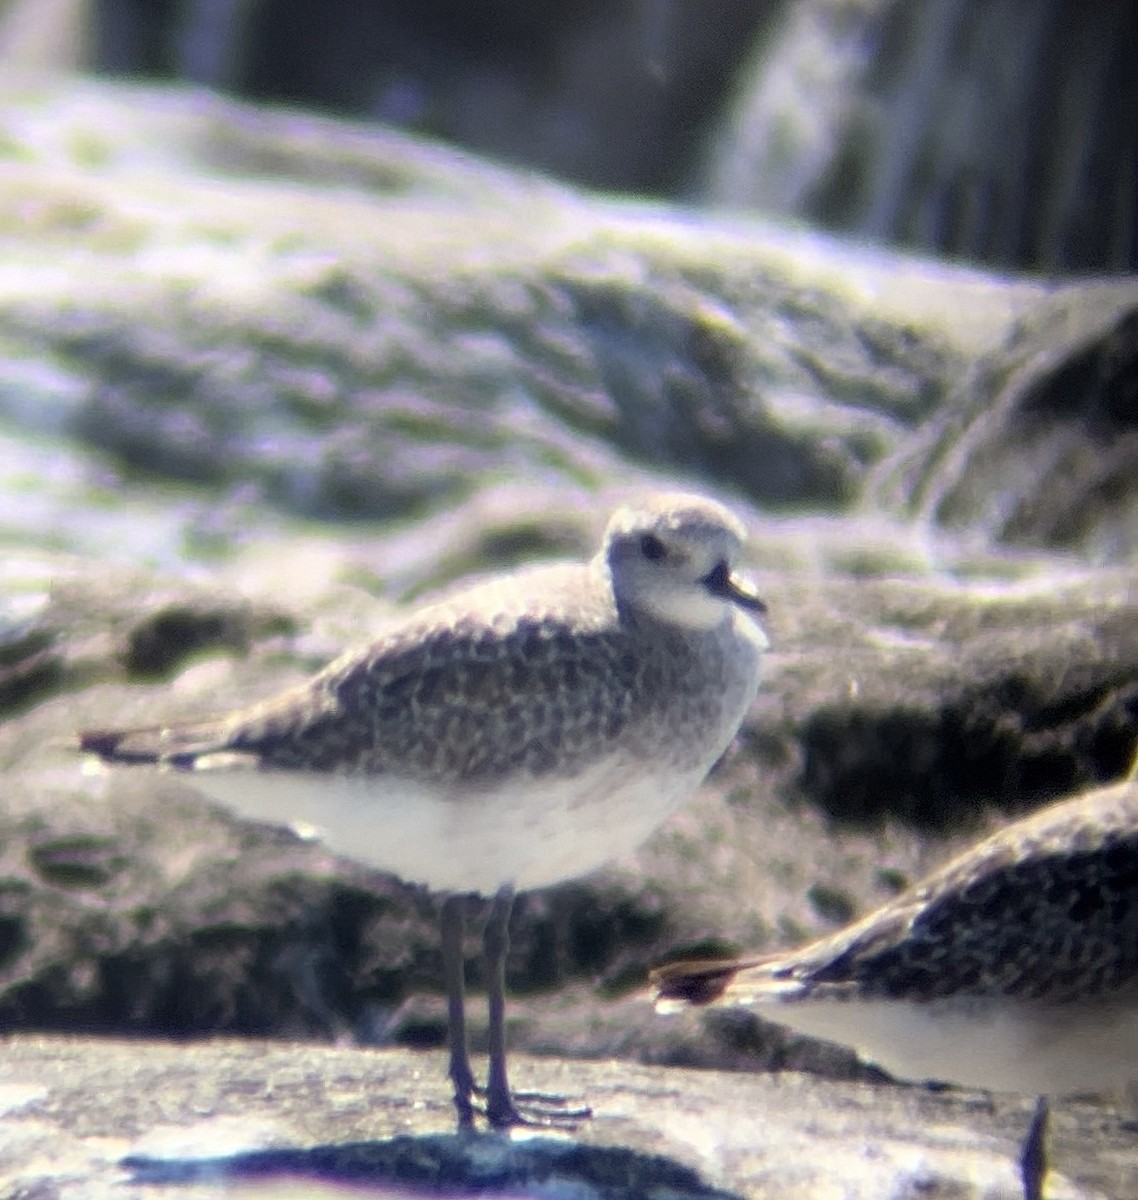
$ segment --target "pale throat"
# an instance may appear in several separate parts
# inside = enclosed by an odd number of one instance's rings
[[[722,626],[731,619],[732,607],[729,603],[698,588],[680,589],[644,589],[635,598],[635,607],[647,612],[659,620],[674,626],[695,631],[710,632]]]

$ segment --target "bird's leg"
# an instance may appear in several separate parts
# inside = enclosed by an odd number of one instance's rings
[[[443,902],[441,912],[441,939],[448,1008],[449,1065],[448,1074],[454,1086],[454,1102],[460,1129],[473,1126],[473,1108],[471,1098],[475,1090],[474,1078],[468,1056],[464,1004],[464,959],[463,948],[465,895],[448,895]]]
[[[488,1033],[489,1068],[486,1092],[486,1116],[493,1128],[505,1128],[517,1125],[548,1125],[560,1122],[573,1122],[593,1115],[588,1107],[566,1111],[564,1097],[539,1094],[513,1094],[508,1083],[504,1024],[505,1006],[505,963],[509,945],[508,926],[514,899],[513,886],[503,885],[494,896],[484,932],[484,951],[487,971],[489,1028]],[[532,1115],[523,1114],[515,1100],[525,1101],[533,1110]],[[555,1110],[542,1112],[542,1106]]]
[[[509,1086],[507,1074],[504,1024],[505,1002],[505,962],[509,946],[508,924],[514,902],[514,891],[510,885],[502,885],[493,899],[484,932],[484,949],[488,986],[488,1038],[489,1068],[486,1092],[488,1121],[497,1129],[525,1122],[516,1107]]]
[[[1047,1142],[1049,1123],[1049,1105],[1046,1097],[1041,1096],[1037,1101],[1027,1136],[1023,1144],[1019,1161],[1024,1192],[1024,1200],[1043,1200],[1043,1185],[1047,1172]]]

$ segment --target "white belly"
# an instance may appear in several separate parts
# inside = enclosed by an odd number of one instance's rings
[[[605,762],[572,780],[507,785],[496,791],[446,795],[406,780],[239,770],[202,770],[188,777],[193,786],[245,817],[266,822],[309,826],[330,849],[436,890],[490,894],[506,882],[520,889],[546,886],[582,875],[637,847],[699,783],[702,776],[653,773],[643,762]]]
[[[902,1080],[934,1080],[987,1090],[1042,1095],[1104,1091],[1138,1078],[1138,1002],[1059,1007],[974,1001],[967,1003],[939,1002],[918,1004],[895,1001],[854,1002],[794,1000],[756,1004],[756,1011],[770,1020],[809,1035],[854,1047],[860,1055]]]

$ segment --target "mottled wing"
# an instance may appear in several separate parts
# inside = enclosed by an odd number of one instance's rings
[[[1138,790],[1124,784],[1058,805],[999,833],[959,857],[903,897],[795,963],[793,973],[807,993],[818,994],[852,985],[862,994],[927,999],[964,994],[1062,1002],[1078,996],[1115,994],[1138,989]]]
[[[661,1001],[682,1000],[695,1004],[781,998],[790,999],[860,997],[923,1000],[962,995],[1014,997],[1025,1001],[1058,1002],[1138,992],[1138,787],[1124,783],[1060,804],[985,840],[900,897],[850,927],[797,951],[730,963],[698,962],[668,964],[653,975]]]
[[[1081,996],[1106,996],[1138,988],[1138,831],[1110,833],[1094,848],[1071,852],[1054,849],[997,864],[963,884],[933,889],[905,929],[882,938],[871,931],[842,954],[809,972],[808,991],[831,984],[854,983],[863,994],[926,999],[965,994],[1008,996],[1026,1000],[1066,1001]]]
[[[271,704],[251,711],[229,731],[226,748],[256,755],[263,767],[376,774],[394,771],[406,775],[477,783],[519,769],[537,775],[584,760],[587,746],[602,747],[620,734],[627,716],[639,663],[618,630],[606,629],[582,633],[551,617],[524,617],[491,632],[477,623],[410,628],[397,638],[388,638],[371,653],[340,659],[314,680],[305,693],[287,704]]]

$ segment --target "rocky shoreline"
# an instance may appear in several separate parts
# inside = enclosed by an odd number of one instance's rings
[[[1138,361],[1138,280],[1018,281],[848,244],[769,222],[598,197],[390,133],[184,93],[71,81],[9,95],[0,111],[0,348],[0,1023],[9,1034],[1,1082],[24,1123],[44,1115],[20,1088],[80,1061],[128,1072],[139,1046],[101,1037],[194,1038],[193,1068],[220,1081],[232,1059],[196,1040],[219,1034],[296,1039],[263,1051],[274,1064],[377,1061],[311,1043],[353,1038],[413,1072],[409,1047],[437,1046],[442,1031],[438,951],[431,898],[280,831],[241,825],[175,780],[85,776],[67,743],[79,726],[226,708],[295,681],[374,629],[395,608],[467,575],[538,558],[586,554],[611,503],[629,487],[685,483],[725,498],[746,518],[773,645],[763,689],[737,743],[698,796],[636,855],[587,880],[521,899],[508,980],[519,1000],[514,1045],[558,1058],[533,1065],[542,1087],[581,1058],[617,1058],[645,1089],[690,1094],[690,1120],[711,1100],[703,1075],[669,1073],[680,1065],[811,1069],[819,1114],[843,1079],[871,1123],[883,1096],[921,1097],[917,1143],[937,1141],[941,1110],[967,1101],[875,1087],[851,1056],[743,1022],[667,1024],[640,1007],[647,968],[670,952],[791,944],[868,910],[998,821],[1124,774],[1138,738],[1138,448],[1132,400]],[[1111,1113],[1080,1117],[1092,1139],[1060,1166],[1076,1195],[1130,1195],[1124,1165],[1093,1173],[1128,1136]],[[737,1076],[725,1089],[756,1113],[783,1076]],[[936,1194],[992,1197],[982,1175],[963,1169]],[[10,1179],[32,1178],[40,1141],[13,1141]],[[987,1111],[959,1137],[966,1158],[987,1130]],[[42,1032],[99,1034],[83,1042],[36,1041]],[[64,1122],[70,1100],[44,1102]]]

